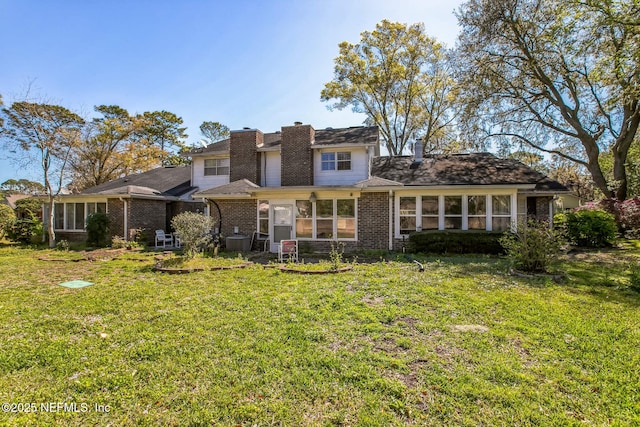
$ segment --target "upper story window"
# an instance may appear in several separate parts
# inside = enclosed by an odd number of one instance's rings
[[[351,152],[325,152],[321,154],[322,171],[345,170],[351,170]]]
[[[223,158],[219,159],[204,159],[204,175],[206,176],[229,175],[229,158]]]

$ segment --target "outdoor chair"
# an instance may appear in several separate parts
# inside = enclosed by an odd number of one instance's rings
[[[294,239],[295,240],[281,240],[278,250],[278,258],[279,262],[293,261],[296,262],[298,261],[298,241]]]
[[[166,233],[162,230],[156,230],[155,233],[155,247],[156,249],[160,247],[164,248],[173,246],[173,241],[174,243],[173,237],[170,233]]]

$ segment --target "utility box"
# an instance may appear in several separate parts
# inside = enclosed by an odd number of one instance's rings
[[[250,251],[251,240],[250,236],[240,235],[230,236],[226,237],[226,249],[229,251],[245,252]]]

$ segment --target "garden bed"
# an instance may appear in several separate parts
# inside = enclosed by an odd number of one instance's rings
[[[242,258],[210,258],[198,257],[190,259],[184,257],[168,255],[170,256],[159,256],[155,257],[156,261],[154,268],[155,271],[171,274],[184,274],[196,272],[209,271],[226,270],[244,268],[254,264]]]

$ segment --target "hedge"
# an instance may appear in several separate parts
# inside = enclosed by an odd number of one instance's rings
[[[413,252],[447,254],[465,254],[470,253],[493,254],[503,254],[506,252],[498,240],[505,234],[502,232],[494,232],[478,230],[432,230],[412,233],[409,237],[409,245],[408,249]]]

